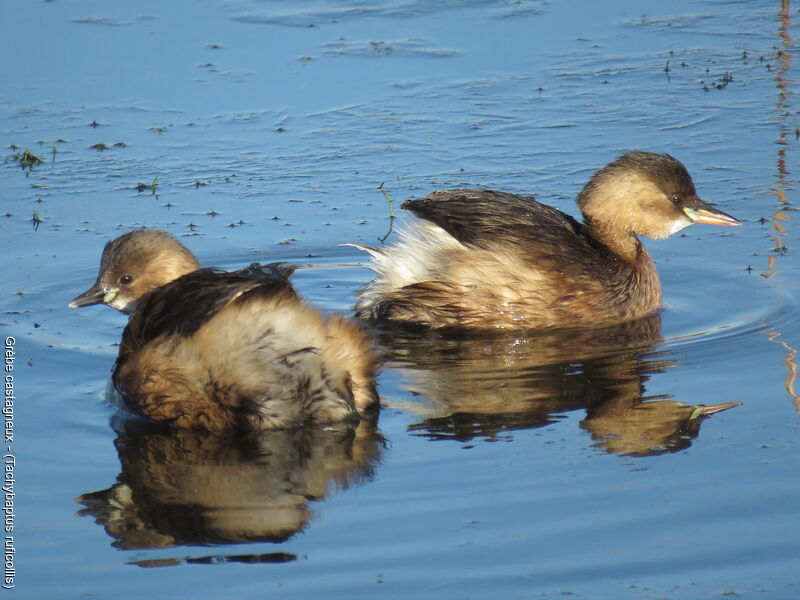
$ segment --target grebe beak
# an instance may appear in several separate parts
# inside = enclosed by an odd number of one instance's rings
[[[68,305],[69,308],[76,308],[104,303],[108,304],[113,301],[119,291],[119,288],[109,289],[97,282],[95,285],[72,300]]]
[[[690,418],[690,419],[694,419],[698,417],[705,417],[726,410],[736,407],[741,406],[741,402],[734,401],[719,404],[706,406],[707,405],[700,405],[696,406],[694,411]]]
[[[701,205],[693,207],[684,207],[683,211],[692,222],[724,226],[737,226],[742,225],[740,221],[732,216],[705,203],[706,202],[699,201]]]

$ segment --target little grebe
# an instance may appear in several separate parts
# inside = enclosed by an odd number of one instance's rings
[[[323,317],[320,312],[302,303],[287,279],[293,269],[277,264],[251,267],[234,273],[202,268],[191,252],[165,231],[137,230],[124,234],[105,245],[96,284],[68,304],[72,308],[104,303],[132,315],[123,334],[112,380],[125,408],[141,416],[180,427],[214,429],[242,427],[251,429],[286,428],[310,422],[325,423],[353,420],[379,402],[374,383],[376,365],[371,342],[356,324],[339,315]]]
[[[661,289],[655,265],[637,236],[663,239],[692,224],[740,225],[739,221],[703,202],[697,195],[692,179],[682,163],[668,155],[637,151],[625,153],[593,175],[576,199],[585,220],[582,224],[563,212],[525,197],[488,190],[437,191],[421,199],[407,201],[401,206],[421,218],[402,234],[398,245],[384,249],[357,246],[370,253],[377,276],[362,292],[356,307],[361,319],[415,324],[433,328],[450,327],[509,329],[586,326],[628,320],[656,311],[661,304]]]

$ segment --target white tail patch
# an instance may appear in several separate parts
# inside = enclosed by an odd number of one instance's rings
[[[439,226],[425,221],[416,221],[409,227],[400,231],[400,241],[394,246],[380,249],[356,244],[347,244],[369,253],[372,259],[370,267],[377,275],[362,292],[358,304],[358,310],[366,309],[386,295],[406,286],[436,278],[436,274],[447,257],[452,257],[452,252],[466,250],[462,244]]]

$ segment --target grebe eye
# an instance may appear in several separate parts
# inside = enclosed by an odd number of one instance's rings
[[[682,203],[684,197],[680,194],[676,193],[675,195],[674,193],[670,199],[672,203],[677,205],[678,204]]]
[[[126,286],[129,285],[133,282],[133,278],[132,276],[128,274],[123,274],[119,279],[119,283]]]

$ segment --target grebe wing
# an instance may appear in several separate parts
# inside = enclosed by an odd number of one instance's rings
[[[417,217],[436,224],[464,245],[482,248],[495,247],[499,244],[508,245],[537,245],[550,246],[555,243],[562,245],[577,242],[583,245],[582,225],[570,216],[552,207],[540,203],[531,198],[490,190],[453,190],[434,192],[426,197],[404,202],[401,208],[412,211]]]
[[[254,294],[271,296],[281,294],[296,295],[288,278],[295,268],[281,263],[262,265],[255,263],[239,271],[227,272],[212,268],[203,268],[187,274],[151,292],[144,297],[129,322],[123,334],[122,347],[129,351],[143,345],[157,337],[173,335],[190,336],[224,307],[245,295],[249,297]]]

